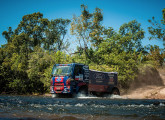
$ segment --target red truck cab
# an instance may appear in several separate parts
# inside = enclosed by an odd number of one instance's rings
[[[87,88],[85,89],[87,90],[89,78],[89,67],[83,64],[73,63],[71,64],[55,64],[52,70],[52,74],[51,83],[50,89],[52,94],[71,94],[81,92],[79,91],[83,88]]]

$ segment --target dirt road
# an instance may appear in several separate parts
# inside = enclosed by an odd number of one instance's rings
[[[140,86],[134,89],[135,88],[131,88],[130,91],[129,89],[127,93],[122,95],[122,97],[126,98],[135,99],[165,99],[165,69],[159,69],[158,72],[163,83],[162,85],[145,85],[141,87]]]

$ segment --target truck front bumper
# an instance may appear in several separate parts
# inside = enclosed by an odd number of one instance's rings
[[[59,94],[58,93],[71,94],[72,93],[71,88],[69,88],[65,86],[64,85],[63,89],[59,89],[55,87],[57,86],[50,86],[50,93],[53,94],[57,94],[55,93]]]

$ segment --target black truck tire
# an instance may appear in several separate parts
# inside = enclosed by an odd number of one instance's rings
[[[83,87],[81,88],[80,88],[78,93],[86,96],[88,95],[88,91],[87,87]]]
[[[111,94],[114,95],[120,95],[120,92],[118,88],[113,88]]]

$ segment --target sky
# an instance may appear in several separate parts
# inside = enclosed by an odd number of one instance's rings
[[[145,32],[145,37],[142,41],[142,45],[144,46],[149,44],[153,45],[157,45],[161,48],[163,48],[163,42],[159,40],[147,40],[150,35],[147,28],[152,25],[147,21],[150,19],[154,16],[157,21],[160,21],[162,18],[162,9],[165,8],[165,0],[0,0],[0,46],[4,44],[7,42],[3,36],[2,37],[2,32],[7,30],[9,26],[10,27],[13,27],[11,28],[16,29],[21,20],[24,15],[31,14],[35,12],[39,12],[43,13],[44,17],[44,18],[48,18],[50,20],[59,18],[68,19],[72,19],[73,15],[79,16],[81,13],[80,4],[84,4],[88,6],[89,12],[93,13],[95,8],[97,7],[103,10],[103,20],[102,24],[107,28],[109,27],[113,27],[116,31],[118,31],[121,25],[128,22],[133,20],[137,20],[141,25]],[[72,41],[72,37],[69,37],[70,41]]]

